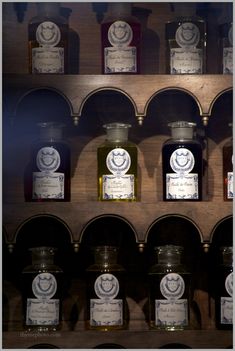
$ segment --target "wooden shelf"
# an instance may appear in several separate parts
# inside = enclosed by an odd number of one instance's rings
[[[32,75],[23,75],[7,74],[3,76],[3,87],[5,104],[9,115],[14,118],[17,110],[17,106],[21,99],[30,92],[36,89],[51,89],[62,95],[67,101],[70,107],[71,113],[75,124],[77,124],[81,115],[83,107],[87,99],[96,92],[103,90],[115,90],[127,96],[133,104],[136,117],[141,125],[147,112],[148,105],[155,95],[163,91],[175,89],[183,91],[193,97],[198,105],[200,114],[203,119],[204,124],[207,124],[214,103],[219,96],[225,92],[231,90],[233,85],[233,80],[231,75],[131,75],[127,76],[123,75],[116,76],[112,75]]]
[[[137,202],[133,203],[112,203],[93,201],[88,202],[64,203],[35,203],[13,204],[4,204],[3,211],[4,225],[7,235],[6,241],[10,244],[15,242],[18,230],[22,224],[35,216],[53,216],[64,222],[71,236],[71,242],[76,243],[81,242],[83,233],[88,223],[100,216],[118,216],[129,224],[133,230],[136,236],[136,243],[142,243],[147,242],[148,231],[152,223],[164,216],[177,216],[184,217],[194,224],[197,228],[200,234],[202,243],[211,241],[211,234],[215,224],[220,222],[223,219],[233,214],[232,207],[232,202],[196,202],[192,203],[186,202],[180,202],[180,207],[178,202],[164,202],[162,201],[154,203]]]
[[[130,330],[117,331],[113,332],[103,332],[79,330],[73,331],[74,332],[68,331],[41,334],[37,333],[30,334],[22,331],[12,332],[3,332],[3,348],[15,348],[19,349],[24,348],[28,348],[38,344],[44,344],[42,343],[53,345],[63,349],[85,349],[89,348],[91,349],[103,344],[115,344],[127,348],[151,349],[160,348],[165,345],[174,344],[180,344],[188,346],[188,348],[205,349],[209,349],[232,348],[232,331],[198,330],[189,330],[172,332],[149,330],[141,331],[135,328]]]

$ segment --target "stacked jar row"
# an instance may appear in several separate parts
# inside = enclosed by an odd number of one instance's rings
[[[169,122],[173,136],[162,145],[162,165],[163,201],[203,201],[203,174],[205,170],[203,164],[203,146],[195,137],[195,123],[184,121]],[[40,124],[41,130],[41,138],[33,147],[30,162],[25,173],[25,201],[70,201],[70,150],[62,138],[62,126],[50,122]],[[129,124],[117,122],[104,125],[107,131],[106,141],[97,148],[97,199],[101,201],[138,201],[139,197],[137,192],[138,186],[138,157],[137,146],[128,139],[128,129],[132,126]],[[221,180],[221,189],[224,193],[224,200],[233,200],[233,168],[232,161],[233,149],[231,140],[223,148],[223,184]]]
[[[141,53],[143,30],[141,23],[133,14],[131,3],[109,3],[107,15],[100,25],[101,49],[101,69],[103,74],[136,74],[141,73],[142,58]],[[210,38],[207,34],[206,21],[197,16],[196,4],[173,4],[175,18],[166,23],[165,28],[165,38],[167,45],[167,73],[174,74],[199,74],[206,73],[206,49]],[[29,50],[29,71],[36,74],[49,73],[66,74],[69,70],[68,64],[69,30],[68,24],[65,17],[61,16],[59,3],[37,3],[38,13],[29,23],[29,34],[28,38]],[[227,74],[232,74],[233,70],[233,56],[232,23],[229,21],[220,25],[220,38],[217,52],[220,59],[220,73]]]
[[[156,247],[157,255],[157,262],[150,269],[148,275],[148,297],[147,311],[149,327],[155,329],[172,330],[195,329],[195,323],[192,306],[193,301],[192,276],[189,270],[181,261],[182,247],[174,245],[164,245]],[[117,261],[118,248],[111,246],[99,246],[94,248],[95,262],[87,268],[85,276],[86,290],[85,325],[87,329],[106,330],[124,329],[128,327],[128,307],[126,297],[128,285],[125,269]],[[54,264],[55,249],[51,247],[32,247],[32,265],[26,267],[22,273],[22,289],[24,324],[26,329],[43,332],[56,330],[61,327],[63,298],[66,294],[64,284],[66,279],[61,268]],[[224,257],[217,268],[217,279],[214,287],[216,327],[220,329],[232,329],[232,296],[233,292],[232,285],[232,247],[223,247],[220,254]],[[141,290],[141,286],[137,285],[134,289]]]

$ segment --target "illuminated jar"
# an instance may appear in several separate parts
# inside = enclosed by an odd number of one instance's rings
[[[233,247],[221,247],[222,257],[222,262],[219,267],[218,274],[216,281],[216,294],[215,301],[216,323],[216,327],[219,329],[232,329],[233,325]]]
[[[171,129],[171,138],[164,143],[162,149],[163,184],[163,200],[166,201],[198,201],[202,200],[202,183],[203,169],[202,146],[200,142],[194,138],[194,129],[196,125],[195,123],[184,121],[177,121],[167,124]]]
[[[131,126],[130,124],[120,123],[114,123],[106,124],[103,126],[106,130],[107,134],[105,142],[97,148],[98,172],[98,199],[108,201],[137,201],[137,146],[128,140],[128,130]]]
[[[44,123],[39,123],[40,133],[39,139],[34,143],[32,147],[30,163],[25,172],[25,201],[70,201],[70,148],[63,138],[63,125],[52,122],[46,122]]]
[[[136,74],[140,73],[140,55],[141,33],[141,27],[140,23],[136,17],[132,16],[132,4],[123,2],[124,3],[117,2],[115,3],[109,3],[107,16],[104,20],[101,25],[102,60],[102,73],[107,74]]]
[[[164,245],[162,246],[156,247],[157,259],[157,264],[151,267],[149,274],[149,324],[151,329],[176,330],[183,330],[189,326],[189,309],[190,287],[190,274],[181,262],[181,254],[183,250],[182,246],[168,245]]]
[[[102,330],[106,331],[125,328],[127,323],[126,318],[125,280],[125,270],[121,265],[117,263],[117,248],[112,246],[99,246],[95,248],[95,263],[87,268],[87,300],[86,323],[86,328],[89,329]]]
[[[167,73],[174,74],[200,74],[205,73],[206,43],[206,27],[203,19],[195,15],[196,11],[196,4],[187,2],[188,3],[172,3],[175,10],[175,18],[166,23],[165,29],[166,33],[167,49],[167,65]]]
[[[31,19],[28,26],[28,35],[29,57],[29,73],[38,74],[63,74],[67,73],[68,57],[68,24],[66,19],[60,15],[60,3],[54,2],[47,3],[45,2],[36,3],[37,9],[37,16]]]
[[[58,330],[61,326],[61,314],[63,287],[63,272],[61,268],[54,264],[55,248],[49,247],[36,247],[30,249],[32,256],[32,264],[24,269],[22,272],[22,296],[23,304],[24,326],[28,331],[37,331],[41,332]]]

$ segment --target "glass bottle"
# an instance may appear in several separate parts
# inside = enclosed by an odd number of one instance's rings
[[[203,169],[202,146],[200,142],[193,138],[195,123],[184,121],[178,121],[167,124],[171,129],[171,139],[168,140],[163,144],[162,151],[163,181],[163,200],[177,201],[181,200],[194,201],[198,201],[202,200],[202,179]]]
[[[171,331],[178,330],[183,330],[189,326],[189,312],[190,290],[190,274],[181,262],[181,256],[183,249],[181,246],[171,245],[163,245],[155,248],[157,253],[157,259],[158,263],[151,267],[149,274],[149,324],[151,329],[162,329]]]
[[[125,270],[121,265],[117,263],[117,247],[111,246],[97,246],[95,249],[95,263],[87,268],[87,299],[86,322],[86,328],[89,329],[101,330],[106,331],[125,328],[127,323],[126,316],[125,284]]]
[[[233,23],[224,23],[219,26],[220,38],[220,63],[221,61],[220,69],[220,73],[225,74],[233,74]]]
[[[231,137],[229,141],[224,144],[223,149],[223,179],[224,199],[226,201],[232,201],[233,199],[233,138]],[[232,127],[233,124],[232,123],[228,125]]]
[[[141,33],[141,25],[136,17],[132,16],[131,9],[131,3],[121,3],[118,2],[114,3],[109,3],[108,8],[109,9],[107,18],[105,18],[101,25],[102,56],[102,74],[136,74],[140,73],[140,55]]]
[[[98,170],[98,200],[115,201],[137,201],[137,146],[128,140],[128,130],[131,126],[130,124],[120,123],[110,123],[103,126],[106,130],[107,134],[106,141],[97,148]]]
[[[61,268],[54,264],[55,248],[42,246],[44,247],[37,247],[29,249],[31,251],[32,259],[32,264],[24,269],[22,273],[22,294],[23,304],[24,326],[27,331],[38,331],[42,332],[47,331],[57,331],[61,326],[61,311],[63,291],[63,272]]]
[[[217,287],[216,288],[215,306],[216,326],[219,329],[232,329],[233,323],[233,247],[221,247],[222,257],[222,263],[219,268],[218,272],[218,276],[216,280]]]
[[[200,74],[205,73],[206,41],[206,26],[204,20],[195,15],[196,11],[196,3],[174,3],[175,13],[176,11],[176,17],[172,20],[166,23],[165,30],[165,34],[167,42],[167,51],[166,55],[167,59],[166,66],[167,73],[174,74]]]
[[[29,73],[36,73],[62,74],[67,73],[68,39],[68,24],[66,19],[60,15],[60,3],[54,2],[40,2],[36,3],[38,15],[31,19],[28,26],[28,35],[29,57]]]
[[[25,201],[70,201],[70,148],[62,138],[62,131],[63,125],[52,122],[44,122],[37,125],[40,127],[40,138],[33,144],[30,163],[26,169],[25,174]]]

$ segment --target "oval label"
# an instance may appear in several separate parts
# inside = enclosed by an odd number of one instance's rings
[[[233,273],[230,273],[226,278],[225,283],[225,287],[228,294],[232,297],[233,295]]]
[[[128,46],[131,42],[133,38],[133,33],[132,29],[128,23],[123,21],[116,21],[109,27],[108,34],[108,39],[112,46],[117,47],[121,47]]]
[[[34,279],[32,283],[32,290],[35,296],[39,299],[49,299],[54,296],[57,290],[57,282],[54,276],[50,273],[39,273]]]
[[[61,39],[61,35],[59,27],[54,23],[50,21],[44,21],[46,22],[42,22],[37,28],[36,33],[36,39],[38,43],[42,46],[49,46],[53,47],[57,45],[60,41]]]
[[[191,172],[194,167],[195,163],[195,160],[193,155],[191,151],[185,148],[178,148],[178,149],[174,151],[171,155],[170,160],[170,165],[173,171],[177,173],[187,173]]]
[[[131,165],[131,159],[129,154],[125,149],[121,148],[115,148],[109,152],[106,158],[106,165],[109,171],[113,174],[117,176],[121,176],[125,174],[129,169]]]
[[[169,273],[162,278],[160,284],[160,290],[163,296],[167,299],[180,299],[182,296],[185,290],[185,284],[183,279],[179,274],[175,273]]]
[[[198,27],[194,24],[190,22],[186,22],[181,25],[180,25],[176,31],[175,39],[177,43],[180,47],[197,47],[198,44],[200,39],[200,33]]]
[[[52,147],[43,147],[38,151],[36,159],[36,164],[39,170],[42,171],[47,171],[54,172],[59,168],[60,164],[60,156],[58,151]]]
[[[115,298],[117,295],[119,291],[119,283],[116,277],[113,275],[109,273],[105,273],[97,277],[97,278],[94,285],[95,292],[97,296],[101,299],[111,300]]]

